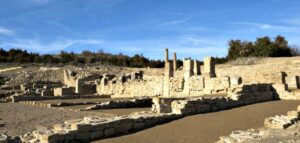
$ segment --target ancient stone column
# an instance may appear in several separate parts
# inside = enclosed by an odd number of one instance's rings
[[[176,52],[174,52],[173,57],[173,70],[176,71],[177,69],[177,57]]]
[[[183,63],[184,78],[187,79],[189,79],[193,74],[193,61],[190,59],[185,59]]]
[[[165,67],[164,76],[170,78],[168,77],[173,77],[174,74],[173,67],[172,63],[168,62],[165,64]]]
[[[215,65],[213,61],[213,58],[211,57],[206,57],[204,60],[204,75],[206,76],[213,77],[217,76],[215,74]]]
[[[200,65],[199,61],[195,60],[194,61],[194,65],[193,72],[195,76],[200,75]]]
[[[76,93],[80,93],[81,91],[81,84],[82,84],[80,79],[76,79],[75,92]]]
[[[165,66],[164,77],[163,82],[164,80],[163,87],[163,96],[165,97],[169,97],[170,95],[170,77],[173,77],[174,73],[173,68],[173,64],[171,62],[167,62]]]
[[[169,61],[169,57],[168,48],[166,48],[165,51],[165,68],[166,66]]]
[[[184,79],[184,84],[183,93],[189,95],[190,93],[190,78],[193,74],[193,60],[189,59],[187,59],[183,61],[183,65]]]

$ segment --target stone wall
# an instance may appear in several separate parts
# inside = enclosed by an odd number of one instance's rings
[[[125,82],[120,80],[110,80],[105,82],[101,82],[101,84],[97,85],[97,93],[101,95],[112,95],[112,97],[141,97],[146,96],[150,97],[157,96],[161,95],[163,91],[163,82],[162,77],[149,77],[148,75],[147,79],[141,80],[143,79],[133,80],[126,80]]]
[[[80,119],[65,121],[64,124],[58,124],[54,125],[51,129],[42,128],[38,128],[38,129],[30,133],[25,134],[19,137],[22,142],[41,142],[46,143],[69,142],[90,142],[91,140],[100,139],[121,135],[136,131],[147,128],[173,120],[180,118],[180,116],[175,114],[168,114],[138,113],[134,114],[125,116],[120,116],[112,118],[92,117],[85,117],[84,119]]]
[[[136,108],[147,107],[151,107],[152,103],[152,99],[150,98],[141,98],[137,99],[134,99],[126,101],[112,101],[102,102],[102,103],[91,106],[85,108],[84,111],[93,110],[107,109],[124,108]]]
[[[273,90],[271,89],[271,85],[267,84],[254,84],[250,85],[243,85],[230,88],[227,96],[219,97],[200,97],[183,99],[177,98],[160,98],[158,97],[153,99],[154,104],[152,107],[152,111],[160,113],[168,113],[172,112],[173,113],[186,115],[187,114],[194,114],[198,113],[209,112],[226,109],[231,108],[238,106],[246,105],[255,103],[260,102],[269,101],[274,99],[273,94]]]
[[[278,76],[279,73],[280,75],[283,71],[285,75],[285,80],[287,84],[291,87],[299,87],[299,83],[300,63],[300,59],[298,58],[294,58],[290,60],[284,59],[281,61],[277,61],[275,57],[274,59],[270,59],[270,61],[266,60],[261,62],[261,63],[253,65],[236,66],[228,65],[220,65],[216,67],[216,72],[217,76],[238,76],[242,77],[243,81],[243,83],[276,83],[281,82],[280,76]],[[274,60],[274,62],[271,61]]]
[[[35,102],[33,101],[49,100],[66,99],[72,99],[83,98],[81,99],[90,98],[110,98],[110,96],[87,96],[73,95],[69,96],[71,95],[65,96],[40,96],[24,95],[26,96],[21,95],[19,96],[12,96],[10,97],[12,102],[28,101],[32,101]]]

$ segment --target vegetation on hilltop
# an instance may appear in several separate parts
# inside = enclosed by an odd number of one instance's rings
[[[164,66],[164,62],[160,60],[150,60],[142,55],[137,54],[131,57],[126,55],[120,54],[115,55],[101,51],[97,52],[83,51],[82,53],[78,54],[77,54],[73,52],[66,52],[62,51],[58,54],[56,55],[44,54],[46,55],[41,55],[37,53],[30,53],[25,50],[17,49],[11,49],[7,51],[3,49],[0,49],[0,62],[5,63],[52,63],[56,64],[60,63],[67,64],[75,64],[96,63],[110,65],[129,67],[154,67],[159,68]]]
[[[159,68],[164,67],[164,61],[158,60],[151,60],[147,58],[142,55],[137,54],[131,57],[126,55],[120,54],[115,55],[101,51],[97,52],[84,51],[81,53],[66,52],[62,51],[57,55],[53,55],[49,54],[41,55],[37,53],[30,53],[25,50],[17,49],[11,49],[7,51],[0,48],[0,62],[5,63],[51,63],[59,64],[57,63],[68,64],[76,64],[97,63],[101,64],[128,67],[144,67]],[[282,36],[278,36],[271,40],[268,36],[264,37],[257,38],[255,42],[247,41],[235,40],[231,40],[227,43],[229,47],[227,56],[222,58],[216,57],[214,58],[216,63],[224,63],[229,60],[233,60],[238,58],[253,57],[287,57],[294,56],[298,55],[296,48],[288,45],[288,41]],[[183,61],[178,60],[178,64],[181,66]]]
[[[229,46],[227,58],[229,60],[238,58],[253,57],[289,57],[298,55],[297,49],[288,45],[288,41],[282,36],[278,36],[273,39],[275,40],[272,40],[268,37],[267,36],[263,37],[257,38],[255,42],[248,41],[234,40],[230,40],[228,43]]]

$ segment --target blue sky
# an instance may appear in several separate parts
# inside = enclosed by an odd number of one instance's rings
[[[164,48],[169,48],[170,53],[176,51],[179,58],[190,57],[200,59],[206,56],[225,56],[228,48],[227,43],[229,39],[255,40],[256,37],[267,36],[274,37],[277,35],[284,35],[291,45],[300,45],[300,0],[0,0],[0,47],[5,49],[14,48],[21,48],[30,51],[42,53],[57,53],[62,50],[80,52],[84,50],[97,51],[101,50],[117,54],[120,53],[131,55],[138,53],[143,55],[152,59],[163,59],[163,54]]]

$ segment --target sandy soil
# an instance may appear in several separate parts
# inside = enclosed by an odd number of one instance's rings
[[[114,101],[125,101],[133,99],[134,98],[87,98],[85,99],[65,99],[61,100],[63,99],[55,100],[47,100],[39,101],[37,102],[47,103],[51,103],[53,104],[62,102],[73,103],[91,102],[99,102]]]
[[[50,108],[38,107],[28,106],[16,103],[0,103],[0,133],[5,133],[11,136],[16,136],[27,132],[32,131],[39,125],[50,127],[52,125],[59,123],[63,123],[65,120],[82,118],[85,116],[95,116],[112,117],[112,116],[128,114],[134,112],[141,111],[150,110],[150,108],[145,108],[123,109],[97,110],[98,111],[73,111],[61,110],[54,108]]]
[[[151,111],[151,108],[125,108],[127,109],[123,108],[125,109],[117,109],[101,110],[96,110],[92,112],[101,113],[105,113],[117,115],[125,115],[130,114],[136,112],[147,111]]]
[[[240,130],[245,130],[251,128],[257,128],[263,126],[263,122],[266,117],[282,114],[286,114],[290,110],[295,110],[300,103],[300,101],[271,101],[273,102],[268,102],[251,105],[233,109],[212,113],[202,114],[186,117],[182,119],[168,123],[168,124],[161,125],[139,132],[114,138],[97,141],[94,143],[162,143],[190,143],[194,142],[201,143],[211,143],[217,141],[220,136],[230,135],[231,131]]]

